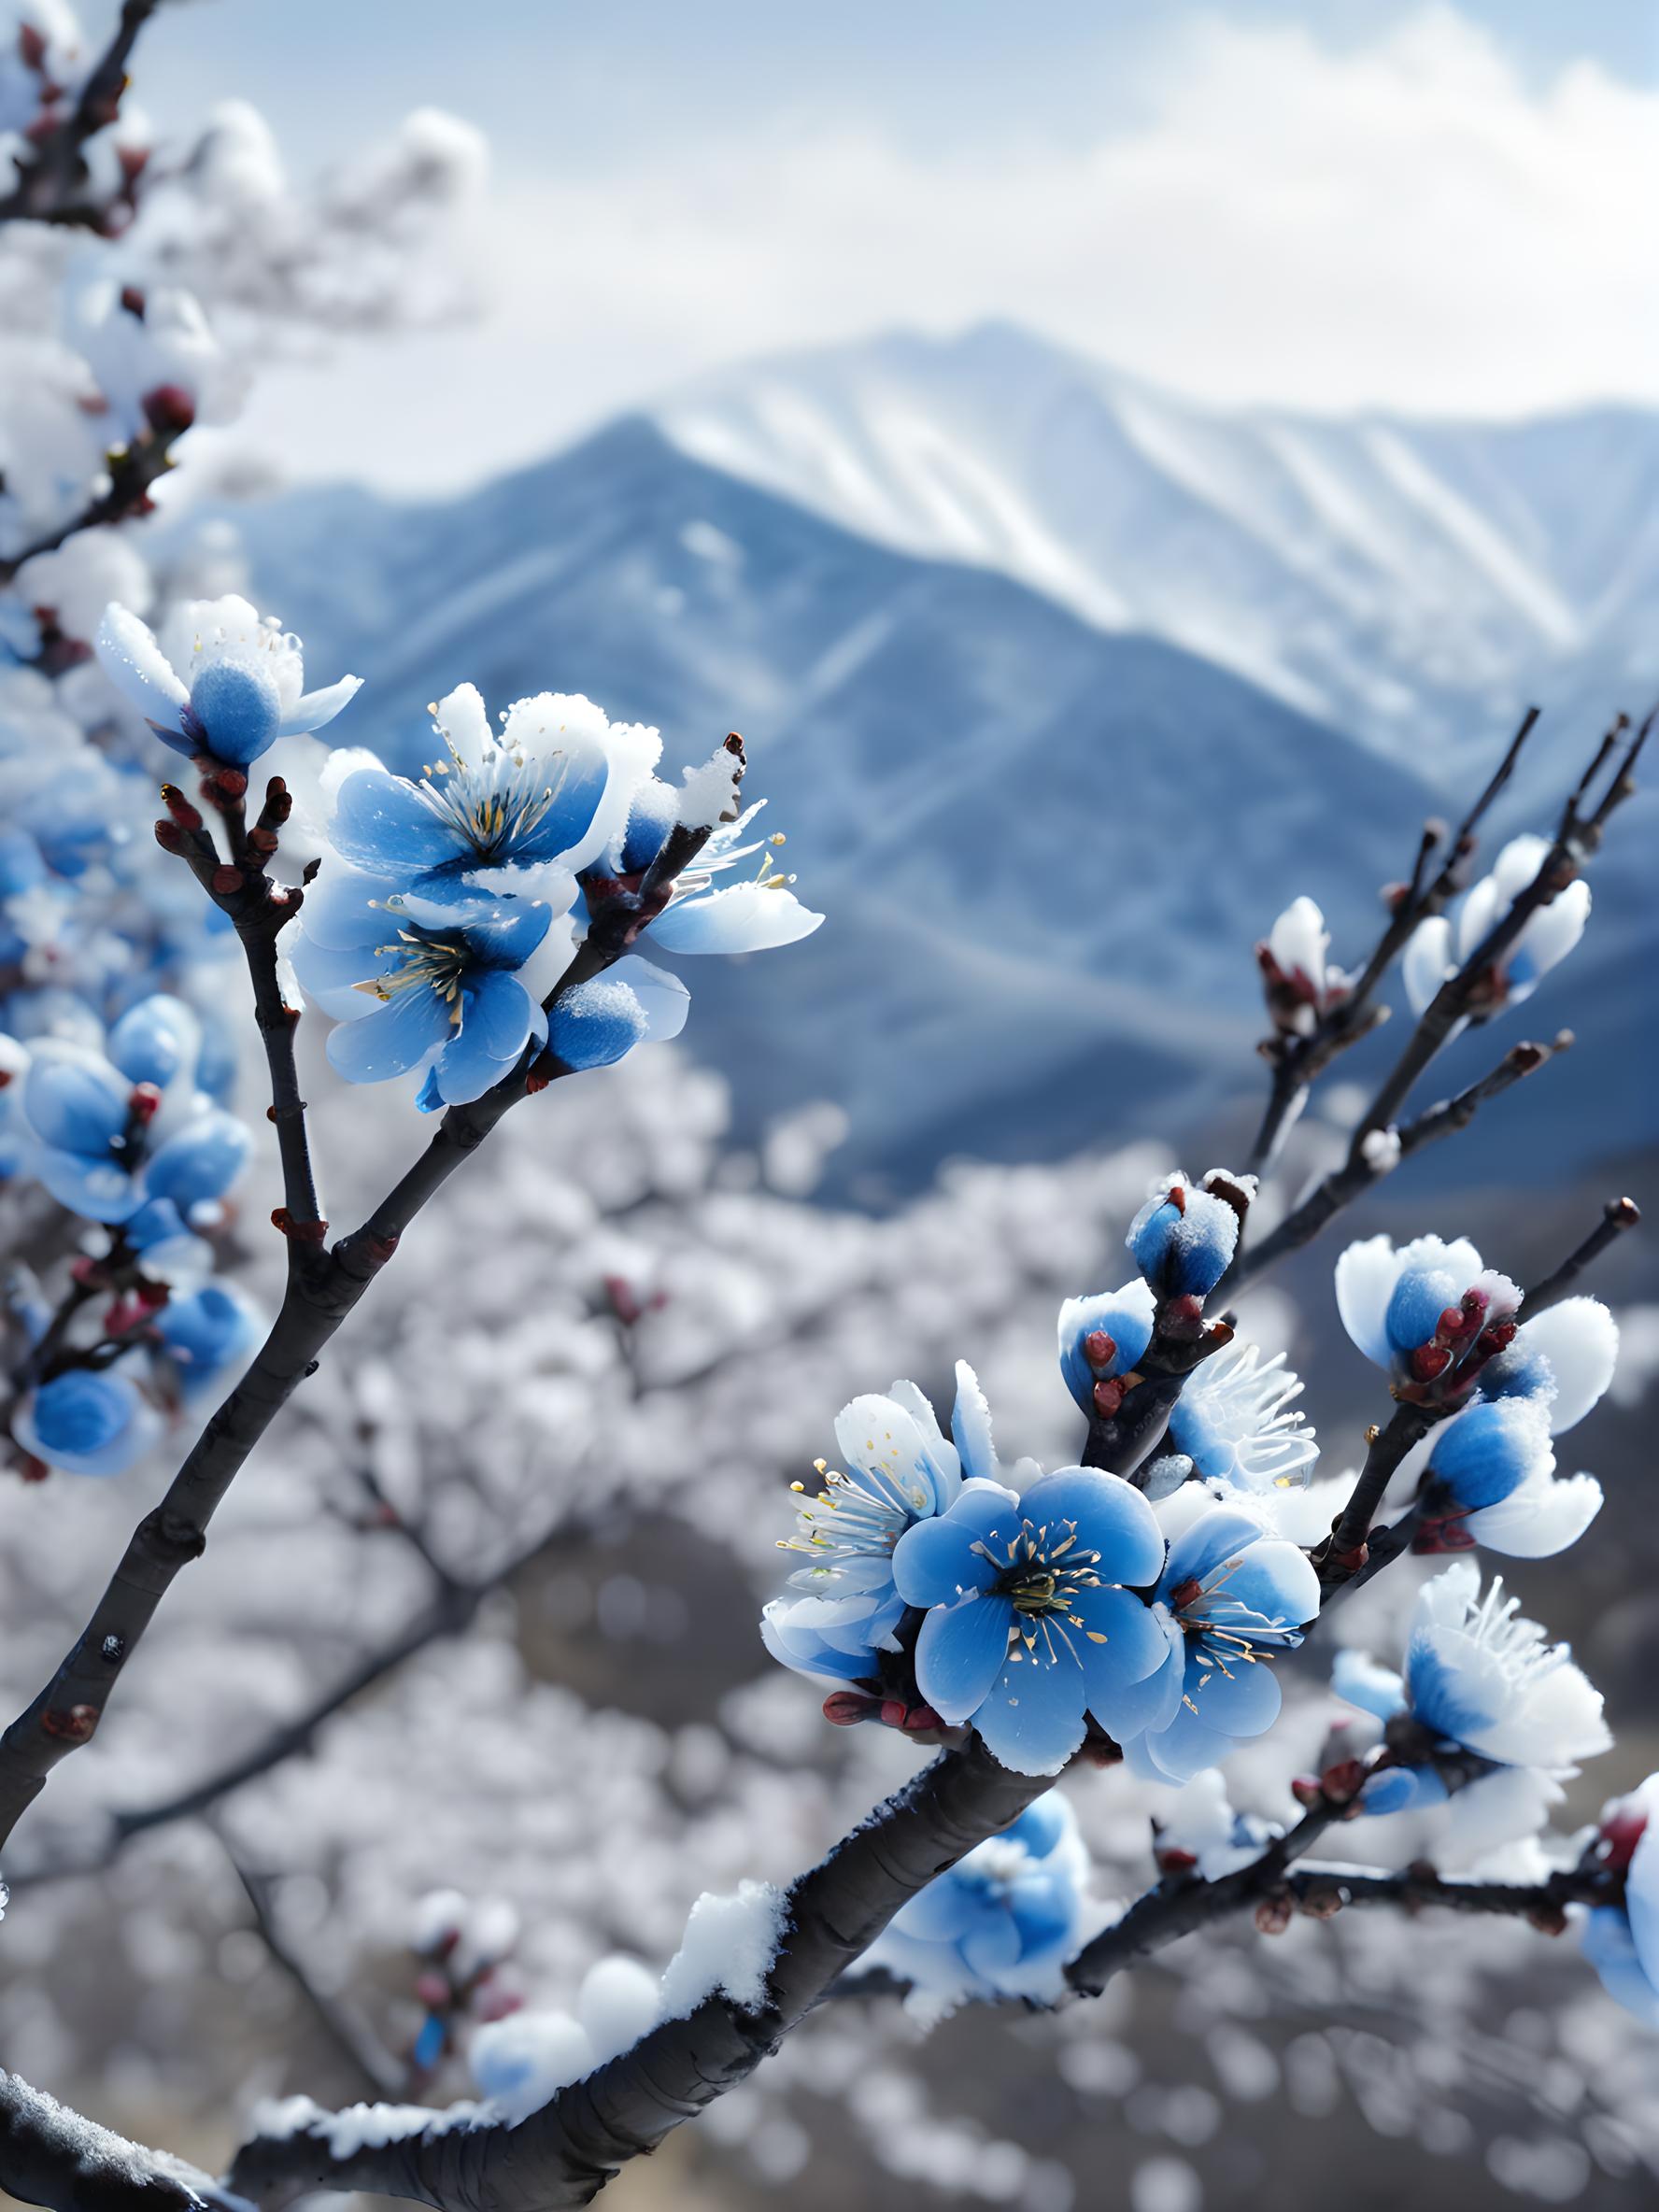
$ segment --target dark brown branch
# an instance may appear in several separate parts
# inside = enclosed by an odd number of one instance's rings
[[[282,1928],[274,1907],[272,1879],[247,1865],[217,1820],[206,1822],[216,1836],[249,1905],[260,1937],[268,1953],[303,1997],[335,2049],[361,2079],[362,2086],[375,2095],[396,2097],[407,2088],[407,2069],[379,2040],[352,2006],[321,1988]]]
[[[0,222],[21,220],[107,232],[123,202],[101,204],[84,197],[91,176],[83,150],[89,140],[116,121],[128,80],[127,66],[138,36],[162,0],[125,0],[109,44],[89,75],[74,107],[15,159],[17,177],[13,188],[0,202]]]
[[[1274,1068],[1269,1096],[1247,1166],[1252,1173],[1263,1173],[1274,1157],[1298,1098],[1333,1059],[1372,1032],[1388,1015],[1374,995],[1385,973],[1421,922],[1440,913],[1463,886],[1478,825],[1512,775],[1522,751],[1540,715],[1538,707],[1529,707],[1496,771],[1456,830],[1448,837],[1444,825],[1432,819],[1424,827],[1409,881],[1390,897],[1388,920],[1347,996],[1320,1016],[1306,1036],[1274,1036],[1261,1047]],[[1427,865],[1437,850],[1445,854],[1439,869],[1430,877]]]
[[[66,2109],[14,2075],[0,2071],[0,2187],[23,2203],[50,2206],[53,2212],[248,2212],[245,2204],[211,2178],[172,2154],[142,2148]]]
[[[155,1510],[141,1522],[84,1631],[45,1688],[0,1737],[0,1845],[6,1841],[56,1765],[93,1736],[119,1675],[179,1570],[205,1551],[208,1524],[249,1453],[394,1252],[405,1227],[514,1105],[570,1070],[549,1055],[530,1048],[519,1068],[475,1101],[448,1109],[421,1156],[359,1228],[304,1268],[291,1268],[288,1288],[272,1330],[245,1377],[215,1413]],[[596,906],[587,935],[544,1004],[546,1010],[619,958],[667,903],[674,878],[700,852],[711,828],[678,825],[635,890],[621,886]],[[197,864],[196,833],[170,802],[170,819],[157,826],[163,844]],[[728,739],[741,764],[741,740]]]
[[[1652,718],[1628,744],[1621,764],[1599,805],[1589,815],[1583,812],[1588,786],[1606,757],[1611,739],[1603,744],[1566,806],[1558,830],[1534,878],[1425,1009],[1405,1051],[1354,1131],[1347,1156],[1258,1247],[1240,1253],[1222,1287],[1233,1290],[1318,1234],[1337,1213],[1398,1164],[1388,1143],[1390,1125],[1422,1073],[1471,1013],[1483,987],[1535,914],[1571,882],[1582,858],[1597,848],[1609,814],[1635,789],[1630,773]],[[1410,1135],[1412,1150],[1458,1126],[1455,1115],[1471,1116],[1481,1103],[1542,1065],[1564,1042],[1559,1037],[1553,1047],[1517,1046],[1490,1075],[1446,1105],[1444,1122],[1434,1110],[1397,1133],[1403,1156]]]
[[[561,2093],[518,2126],[426,2127],[418,2134],[335,2159],[319,2134],[255,2138],[236,2155],[230,2185],[265,2207],[282,2205],[313,2190],[367,2189],[468,2212],[543,2212],[588,2203],[622,2164],[654,2148],[667,2134],[743,2080],[818,2003],[905,1902],[979,1843],[1002,1830],[1053,1783],[1003,1770],[976,1742],[966,1752],[943,1754],[859,1825],[787,1893],[788,1929],[770,1977],[764,2011],[747,2012],[720,1992],[704,2000],[687,2019],[662,2022],[631,2049]]]
[[[1639,1224],[1641,1214],[1634,1200],[1625,1196],[1607,1201],[1601,1222],[1553,1272],[1527,1292],[1520,1311],[1521,1318],[1529,1318],[1565,1297],[1580,1278],[1624,1234]]]
[[[170,447],[180,432],[172,429],[149,431],[110,461],[110,486],[68,520],[11,556],[0,557],[0,589],[9,585],[26,562],[39,555],[55,550],[82,531],[120,523],[147,511],[152,488],[174,465]]]
[[[338,1680],[291,1720],[279,1723],[251,1746],[167,1798],[115,1811],[94,1849],[77,1860],[53,1858],[36,1865],[8,1865],[7,1878],[14,1892],[48,1881],[96,1874],[111,1864],[126,1843],[141,1835],[202,1814],[288,1760],[309,1751],[320,1731],[355,1700],[435,1642],[463,1634],[486,1599],[555,1548],[569,1545],[580,1537],[584,1524],[567,1518],[522,1545],[489,1572],[464,1581],[446,1574],[435,1595],[397,1631],[362,1656]]]

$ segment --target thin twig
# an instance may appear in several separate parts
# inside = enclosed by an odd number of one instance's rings
[[[1641,1217],[1636,1202],[1626,1196],[1607,1201],[1601,1222],[1552,1274],[1527,1292],[1520,1311],[1522,1318],[1529,1318],[1562,1299],[1590,1266],[1628,1230],[1638,1226]]]
[[[244,1861],[221,1824],[211,1819],[205,1822],[220,1844],[250,1906],[257,1931],[268,1953],[303,1996],[328,2036],[368,2090],[381,2097],[396,2097],[407,2087],[407,2069],[381,2042],[353,2006],[322,1988],[281,1926],[274,1903],[272,1878],[252,1869]]]
[[[475,1101],[447,1109],[423,1153],[358,1228],[305,1267],[291,1268],[287,1291],[271,1331],[248,1372],[210,1420],[156,1509],[140,1523],[85,1629],[45,1688],[0,1737],[0,1845],[6,1841],[54,1767],[95,1733],[119,1674],[180,1569],[206,1550],[207,1526],[248,1454],[398,1247],[410,1222],[522,1098],[571,1071],[550,1055],[530,1047],[518,1069]],[[700,852],[713,826],[676,825],[638,887],[598,901],[586,937],[543,1004],[550,1014],[561,999],[618,959],[668,902],[674,878]],[[194,829],[171,802],[162,843],[197,866],[205,864]],[[726,741],[741,761],[741,740]]]

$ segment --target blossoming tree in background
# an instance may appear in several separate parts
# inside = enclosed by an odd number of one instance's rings
[[[1581,1282],[1636,1214],[1623,1199],[1548,1278],[1523,1286],[1457,1235],[1350,1242],[1328,1296],[1379,1380],[1362,1466],[1326,1475],[1282,1354],[1243,1335],[1239,1316],[1264,1274],[1430,1144],[1456,1135],[1556,1049],[1521,1042],[1453,1098],[1425,1101],[1421,1082],[1450,1041],[1517,1007],[1586,928],[1589,864],[1631,781],[1643,733],[1610,732],[1546,834],[1515,839],[1478,875],[1477,830],[1523,757],[1527,724],[1457,830],[1429,829],[1371,950],[1338,971],[1317,906],[1297,897],[1257,948],[1272,1033],[1269,1106],[1241,1168],[1102,1179],[1128,1280],[1097,1294],[1074,1184],[1010,1183],[1001,1200],[1060,1319],[1046,1405],[996,1419],[963,1344],[948,1420],[910,1380],[852,1397],[777,1542],[795,1562],[759,1637],[823,1711],[911,1770],[808,1871],[702,1893],[662,1970],[614,1954],[526,2005],[511,1978],[522,1898],[441,1890],[408,1902],[413,2032],[394,2049],[303,1959],[222,1808],[262,1776],[319,1835],[338,1809],[305,1804],[298,1757],[356,1695],[476,1623],[509,1580],[628,1496],[693,1489],[753,1522],[753,1488],[718,1486],[744,1422],[793,1438],[821,1342],[864,1296],[858,1267],[887,1231],[826,1228],[814,1295],[760,1301],[729,1332],[714,1274],[751,1264],[779,1219],[702,1163],[679,1175],[685,1278],[716,1324],[662,1384],[649,1262],[603,1276],[603,1308],[569,1318],[572,1342],[607,1340],[580,1394],[526,1394],[527,1342],[564,1290],[542,1233],[579,1226],[586,1269],[640,1192],[605,1191],[626,1110],[684,1133],[702,1110],[697,1079],[672,1066],[597,1110],[556,1198],[533,1160],[567,1094],[687,1022],[687,987],[651,956],[779,950],[817,928],[760,820],[735,734],[678,780],[659,775],[659,735],[551,690],[495,709],[464,681],[432,707],[431,759],[401,776],[350,744],[351,674],[305,668],[303,645],[240,594],[220,536],[174,536],[163,562],[140,527],[154,486],[286,324],[391,319],[423,227],[476,165],[467,134],[432,115],[306,204],[291,195],[257,117],[227,110],[190,150],[151,149],[124,86],[148,5],[127,0],[111,47],[92,52],[57,0],[27,0],[0,59],[0,111],[16,178],[0,207],[4,339],[0,912],[0,1157],[15,1251],[4,1311],[7,1446],[35,1518],[101,1540],[136,1520],[89,1616],[68,1619],[50,1677],[0,1737],[0,1834],[19,1893],[6,1940],[144,1833],[206,1818],[221,1838],[267,1942],[385,2102],[332,2109],[302,2094],[260,2108],[222,2182],[81,2120],[14,2076],[0,2077],[0,2181],[44,2205],[286,2203],[305,2191],[367,2189],[446,2206],[574,2205],[761,2068],[852,2015],[873,2049],[884,2008],[929,2023],[966,2006],[1067,2008],[1172,1946],[1243,1917],[1266,1936],[1354,1911],[1450,1914],[1559,1935],[1572,1920],[1610,1997],[1659,2026],[1659,1845],[1652,1776],[1578,1834],[1552,1828],[1566,1778],[1610,1746],[1599,1694],[1484,1562],[1545,1558],[1592,1535],[1602,1490],[1554,1453],[1612,1383],[1618,1331]],[[129,1801],[73,1799],[167,1629],[220,1557],[174,1590],[289,1435],[329,1482],[355,1468],[358,1539],[393,1530],[428,1595],[250,1749],[176,1780],[172,1694],[109,1756]],[[589,1909],[604,1880],[617,1743],[538,1765],[511,1695],[475,1700],[461,1659],[455,1757],[481,1791],[498,1725],[513,1749],[516,1819],[591,1819],[559,1909]],[[1272,1187],[1294,1124],[1338,1056],[1375,1029],[1397,967],[1416,1024],[1340,1149],[1292,1205]],[[1283,1689],[1298,1656],[1403,1559],[1450,1555],[1411,1600],[1397,1670],[1350,1642],[1331,1653],[1341,1731],[1310,1739]],[[815,1803],[811,1785],[721,1747],[686,1850],[720,1865]],[[280,1185],[262,1301],[235,1277],[258,1116],[240,1083],[236,1000],[253,1013]],[[1069,1786],[1092,1769],[1156,1828],[1152,1883],[1108,1903]],[[343,1327],[362,1342],[442,1217],[431,1349],[390,1340],[311,1380]],[[506,1468],[514,1421],[571,1437],[560,1510],[539,1520]],[[431,1132],[389,1176],[380,1137],[352,1139],[346,1086],[396,1086]],[[453,1463],[421,1502],[394,1495],[400,1424],[425,1392]],[[748,1341],[768,1345],[778,1403],[698,1397]],[[307,1638],[304,1564],[280,1589],[260,1652]],[[1224,1780],[1249,1759],[1283,1815],[1233,1808]],[[469,1317],[498,1340],[500,1368],[444,1355]],[[943,1235],[934,1351],[962,1305]],[[676,1817],[645,1771],[628,1806],[635,1826]],[[215,1624],[234,1697],[241,1620]],[[354,1199],[345,1229],[323,1198],[338,1169]],[[858,1349],[867,1366],[901,1332],[877,1319]],[[503,1238],[481,1194],[532,1232]],[[365,1765],[355,1793],[386,1837]],[[463,2062],[473,2094],[438,2104]]]

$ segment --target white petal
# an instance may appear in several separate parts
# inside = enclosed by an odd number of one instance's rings
[[[1391,1363],[1391,1352],[1384,1326],[1388,1307],[1400,1269],[1400,1259],[1385,1233],[1350,1244],[1339,1257],[1335,1270],[1335,1292],[1340,1317],[1353,1342],[1377,1365],[1386,1368]]]
[[[1612,1379],[1619,1349],[1619,1330],[1610,1312],[1599,1300],[1586,1296],[1566,1299],[1522,1325],[1516,1348],[1523,1355],[1539,1354],[1547,1360],[1555,1384],[1555,1397],[1550,1408],[1551,1428],[1556,1435],[1576,1425],[1601,1399]]]
[[[688,1015],[691,994],[678,977],[639,957],[630,955],[617,961],[607,973],[631,986],[645,1012],[648,1024],[643,1042],[669,1041],[681,1034]]]
[[[149,719],[175,728],[180,710],[188,704],[189,691],[167,660],[149,626],[124,608],[111,603],[106,611],[95,640],[96,654],[107,676]]]
[[[803,907],[787,888],[766,889],[756,882],[714,890],[674,903],[651,927],[652,941],[670,952],[733,954],[771,949],[799,941],[815,931],[825,917]]]
[[[1433,916],[1420,924],[1405,946],[1401,963],[1401,979],[1413,1012],[1421,1014],[1453,971],[1451,925],[1444,916]]]
[[[1553,1478],[1541,1471],[1529,1477],[1504,1500],[1468,1514],[1462,1524],[1483,1547],[1510,1557],[1542,1558],[1555,1555],[1576,1542],[1599,1512],[1604,1496],[1596,1478],[1581,1472],[1569,1478]]]

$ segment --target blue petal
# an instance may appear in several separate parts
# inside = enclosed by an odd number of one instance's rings
[[[1205,1599],[1199,1609],[1204,1618],[1228,1625],[1232,1609],[1253,1618],[1253,1633],[1264,1633],[1263,1624],[1296,1630],[1317,1616],[1321,1595],[1317,1574],[1304,1552],[1281,1538],[1259,1538],[1207,1579]]]
[[[564,751],[546,756],[544,762],[555,795],[546,811],[528,834],[509,836],[502,856],[524,861],[553,858],[577,846],[587,835],[607,787],[611,766],[603,753],[596,749],[575,757]]]
[[[1205,1725],[1232,1738],[1258,1736],[1273,1724],[1282,1707],[1282,1691],[1272,1666],[1263,1661],[1249,1662],[1227,1656],[1224,1664],[1201,1646],[1188,1650],[1184,1693]]]
[[[1361,1651],[1351,1648],[1340,1651],[1333,1663],[1331,1680],[1334,1693],[1348,1702],[1385,1722],[1407,1707],[1404,1680],[1395,1671],[1382,1666]]]
[[[356,1083],[382,1081],[404,1073],[451,1033],[447,1003],[430,989],[417,987],[401,991],[361,1021],[341,1024],[329,1034],[326,1049],[330,1062],[346,1080]]]
[[[1071,1609],[1084,1626],[1067,1628],[1083,1667],[1089,1709],[1106,1731],[1116,1736],[1118,1720],[1129,1711],[1126,1692],[1160,1670],[1169,1655],[1169,1645],[1159,1617],[1139,1598],[1123,1589],[1077,1592]]]
[[[646,1036],[649,1025],[645,1009],[628,983],[600,975],[558,997],[548,1015],[549,1048],[568,1068],[584,1071],[616,1063]]]
[[[971,1720],[1004,1666],[1014,1609],[1008,1598],[987,1594],[966,1598],[952,1606],[934,1607],[924,1619],[915,1652],[916,1682],[923,1698],[951,1723]]]
[[[1021,1510],[1010,1496],[987,1490],[964,1491],[946,1515],[920,1520],[900,1537],[893,1553],[892,1571],[896,1587],[908,1604],[929,1607],[952,1605],[964,1590],[988,1590],[998,1579],[999,1567],[973,1548],[999,1533],[1006,1545],[1022,1527]]]
[[[474,961],[493,968],[512,970],[521,967],[539,947],[552,922],[552,909],[545,902],[508,898],[492,899],[483,912],[467,914],[460,933]]]
[[[517,976],[499,971],[482,971],[462,993],[462,1023],[440,1054],[434,1067],[438,1088],[448,1104],[461,1104],[479,1097],[517,1066],[531,1034],[532,1003]]]
[[[1102,1374],[1103,1378],[1129,1373],[1143,1356],[1152,1335],[1155,1298],[1146,1283],[1138,1280],[1119,1290],[1065,1302],[1059,1314],[1060,1361],[1064,1380],[1075,1401],[1085,1413],[1091,1410],[1093,1388],[1097,1377],[1084,1354],[1084,1340],[1098,1329],[1111,1337],[1117,1350]]]
[[[209,750],[220,760],[243,768],[264,752],[276,737],[281,717],[280,699],[273,675],[256,663],[234,659],[209,662],[199,671],[191,688],[190,711],[205,734]]]
[[[1448,1791],[1433,1768],[1390,1767],[1375,1773],[1366,1781],[1360,1799],[1362,1812],[1368,1816],[1384,1816],[1410,1809],[1422,1809],[1447,1802]]]
[[[23,1085],[22,1111],[33,1130],[44,1144],[84,1156],[106,1156],[111,1142],[125,1131],[132,1087],[102,1056],[78,1047],[48,1043],[37,1049]]]
[[[187,1217],[192,1206],[220,1197],[239,1175],[251,1152],[251,1135],[245,1124],[217,1107],[196,1117],[159,1149],[144,1169],[143,1179],[147,1197],[169,1200]]]
[[[341,783],[328,836],[335,850],[346,859],[370,872],[426,870],[475,854],[475,848],[457,826],[446,821],[428,804],[414,783],[381,770],[362,769]]]
[[[959,1455],[961,1473],[966,1477],[996,1482],[1001,1472],[994,1444],[988,1405],[973,1369],[964,1361],[957,1361],[956,1372],[957,1387],[951,1421],[952,1436]]]
[[[1447,1425],[1432,1441],[1429,1465],[1460,1505],[1474,1510],[1506,1499],[1539,1463],[1552,1458],[1545,1417],[1527,1398],[1519,1397],[1489,1404],[1477,1404]]]
[[[326,867],[318,881],[305,890],[302,924],[303,933],[317,944],[333,949],[371,947],[396,936],[397,920],[386,911],[386,902],[399,895],[400,879],[384,874],[374,874]]]
[[[129,1008],[110,1030],[106,1049],[110,1061],[134,1083],[149,1083],[163,1090],[194,1058],[201,1028],[194,1012],[177,998],[158,993]]]
[[[641,873],[655,859],[677,817],[677,795],[672,787],[653,775],[643,785],[632,801],[622,844],[621,866],[624,873]]]
[[[339,948],[320,943],[304,928],[291,943],[290,956],[294,974],[305,995],[319,1008],[339,1021],[363,1019],[374,1004],[373,997],[359,987],[394,966],[390,956],[378,956],[370,943]],[[378,927],[384,931],[390,926],[383,916]]]
[[[1058,1543],[1064,1524],[1075,1524],[1079,1547],[1100,1553],[1099,1571],[1103,1581],[1137,1586],[1156,1582],[1164,1563],[1164,1536],[1153,1510],[1139,1490],[1113,1474],[1072,1467],[1038,1479],[1020,1497],[1021,1513],[1033,1527],[1050,1529],[1050,1544]]]
[[[1174,1539],[1159,1584],[1160,1595],[1167,1597],[1170,1591],[1194,1579],[1203,1584],[1235,1552],[1241,1552],[1262,1540],[1262,1523],[1241,1510],[1223,1506],[1202,1513],[1187,1529]]]
[[[1096,1709],[1096,1717],[1120,1745],[1127,1745],[1148,1731],[1156,1732],[1167,1728],[1180,1709],[1184,1685],[1185,1658],[1184,1639],[1178,1626],[1164,1614],[1165,1635],[1172,1635],[1172,1646],[1167,1642],[1161,1665],[1139,1680],[1118,1686],[1111,1697],[1107,1713]]]
[[[107,1159],[92,1159],[78,1154],[43,1146],[29,1158],[29,1170],[53,1198],[84,1218],[112,1225],[123,1222],[143,1203],[143,1193],[133,1175]]]
[[[88,1475],[108,1475],[121,1472],[148,1445],[153,1426],[142,1420],[142,1400],[128,1378],[112,1372],[73,1370],[41,1386],[34,1395],[29,1410],[27,1446],[53,1465]]]
[[[1047,1858],[1067,1833],[1070,1825],[1067,1808],[1063,1798],[1050,1794],[1038,1799],[1001,1832],[1002,1840],[1018,1842],[1034,1860]]]
[[[1401,1273],[1389,1301],[1384,1321],[1385,1333],[1397,1352],[1410,1351],[1426,1342],[1435,1335],[1441,1312],[1457,1304],[1465,1285],[1458,1284],[1449,1269],[1419,1269]]]
[[[1647,2027],[1659,2031],[1659,1991],[1644,1971],[1626,1913],[1615,1907],[1600,1907],[1588,1914],[1582,1936],[1583,1954],[1595,1968],[1609,1993]]]
[[[1086,1731],[1084,1714],[1085,1684],[1081,1667],[1073,1664],[1041,1666],[1023,1661],[1006,1665],[974,1716],[974,1725],[985,1746],[1001,1764],[1014,1771],[1032,1775],[1057,1773],[1082,1743]]]

